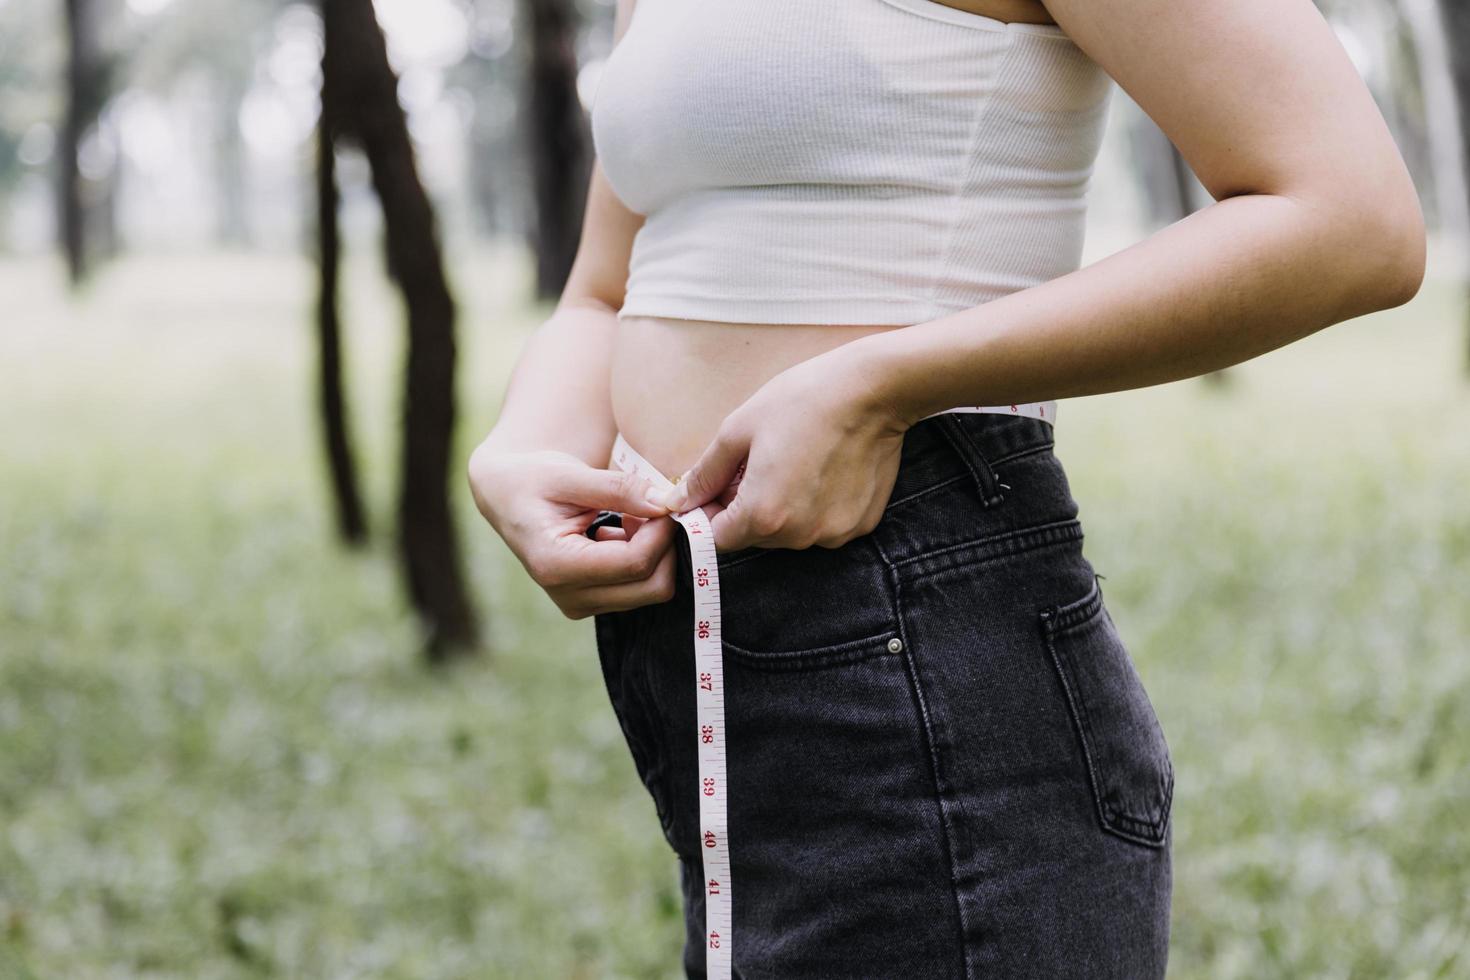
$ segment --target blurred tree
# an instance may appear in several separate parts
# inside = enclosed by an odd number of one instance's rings
[[[131,43],[129,85],[154,93],[168,93],[193,77],[207,80],[212,104],[213,132],[211,141],[212,188],[217,197],[215,236],[226,245],[251,245],[252,234],[246,203],[246,149],[240,128],[240,114],[276,20],[291,0],[261,0],[243,5],[232,0],[192,0],[187,4],[175,4],[142,20]]]
[[[215,164],[217,176],[216,188],[219,204],[216,232],[220,241],[228,245],[249,245],[251,236],[245,208],[245,147],[239,121],[240,112],[248,89],[249,73],[224,69],[219,80],[220,93],[218,102]]]
[[[52,8],[12,1],[0,7],[0,113],[0,214],[10,192],[27,172],[50,165],[55,155],[55,121],[62,115],[57,82],[64,70],[64,34]]]
[[[338,297],[340,254],[339,197],[336,176],[335,142],[337,134],[336,115],[342,96],[336,89],[336,73],[327,71],[324,58],[321,87],[321,109],[318,124],[317,186],[319,285],[317,316],[319,339],[319,403],[339,534],[350,547],[366,542],[367,528],[352,450],[343,388]]]
[[[470,8],[471,26],[468,56],[450,70],[451,83],[466,94],[474,107],[468,134],[471,154],[476,163],[467,174],[478,229],[485,234],[525,235],[530,224],[529,203],[531,197],[524,139],[526,127],[513,125],[523,74],[516,56],[520,53],[514,43],[514,0],[477,0]]]
[[[1440,13],[1445,35],[1449,40],[1447,47],[1455,97],[1461,151],[1460,162],[1465,178],[1461,186],[1470,186],[1470,48],[1470,0],[1440,0]],[[1465,367],[1470,373],[1470,272],[1467,272],[1465,283],[1467,292],[1466,313],[1467,341]]]
[[[384,218],[388,270],[406,300],[408,328],[402,468],[398,517],[398,544],[410,598],[428,628],[427,654],[432,662],[471,651],[477,642],[477,623],[464,586],[460,553],[448,502],[447,475],[454,424],[455,306],[444,275],[432,207],[418,174],[404,114],[397,97],[397,78],[388,61],[385,41],[370,0],[321,0],[324,33],[323,70],[328,131],[358,143],[366,156]]]
[[[1404,53],[1414,66],[1404,83],[1394,87],[1419,97],[1418,112],[1413,114],[1423,134],[1426,162],[1430,178],[1426,187],[1432,191],[1433,206],[1428,217],[1437,219],[1441,230],[1470,243],[1470,196],[1461,149],[1461,133],[1449,44],[1445,38],[1438,0],[1397,0],[1402,20],[1407,29],[1408,51]]]
[[[592,155],[590,129],[577,91],[578,61],[576,50],[578,17],[573,0],[523,0],[521,8],[529,28],[528,73],[522,110],[534,186],[535,210],[530,239],[536,258],[536,289],[538,298],[553,299],[561,295],[578,246]]]
[[[65,0],[64,12],[68,57],[66,69],[66,106],[57,146],[59,187],[58,200],[60,241],[67,263],[69,281],[73,287],[80,285],[89,270],[96,234],[96,217],[107,204],[85,178],[81,163],[84,138],[95,125],[106,99],[111,64],[101,47],[100,0]]]

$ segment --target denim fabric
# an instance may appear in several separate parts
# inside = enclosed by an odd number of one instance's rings
[[[1164,976],[1169,933],[1173,770],[1165,737],[1083,552],[1078,510],[1045,421],[997,414],[946,414],[923,420],[906,433],[896,485],[877,528],[837,549],[746,549],[719,555],[726,670],[735,976],[743,978],[1070,978],[1142,980]],[[681,542],[677,593],[672,601],[594,617],[599,657],[612,703],[679,869],[687,928],[683,967],[689,977],[705,976],[696,755],[692,603],[687,542]]]

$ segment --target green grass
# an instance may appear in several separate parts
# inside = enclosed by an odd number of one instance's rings
[[[491,649],[483,659],[435,674],[421,668],[390,555],[400,341],[396,303],[370,263],[349,270],[351,396],[377,542],[363,554],[333,544],[313,416],[308,267],[291,260],[240,256],[134,259],[108,270],[80,305],[61,301],[51,263],[1,264],[0,374],[0,978],[452,977],[675,978],[683,934],[673,864],[601,686],[589,622],[565,621],[473,511],[456,467],[454,493]],[[1470,385],[1458,376],[1463,341],[1452,288],[1433,281],[1409,307],[1336,327],[1236,370],[1224,391],[1195,381],[1063,403],[1057,438],[1107,598],[1163,720],[1177,766],[1173,977],[1470,977]],[[515,350],[547,310],[514,305],[527,273],[518,254],[484,252],[456,270],[464,301],[461,456],[488,426]]]

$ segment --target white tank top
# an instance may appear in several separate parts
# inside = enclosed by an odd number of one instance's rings
[[[737,322],[909,325],[978,304],[1076,270],[1081,261],[1087,190],[1105,123],[1112,80],[1057,26],[1002,22],[926,0],[638,0],[631,22],[603,69],[591,110],[593,142],[608,183],[630,209],[647,217],[633,242],[625,301],[619,313]]]

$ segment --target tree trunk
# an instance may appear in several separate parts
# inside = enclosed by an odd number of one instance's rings
[[[250,80],[248,76],[239,78],[232,69],[223,71],[219,89],[222,105],[218,111],[215,165],[217,198],[219,206],[216,234],[221,243],[228,246],[249,246],[252,241],[246,215],[245,159],[246,150],[240,128],[239,115]]]
[[[1466,46],[1466,39],[1470,39],[1470,0],[1440,0],[1440,11],[1445,37],[1451,41],[1448,45],[1449,61],[1453,79],[1460,141],[1460,165],[1465,176],[1464,186],[1470,186],[1470,52]],[[1465,370],[1470,374],[1470,269],[1465,276],[1466,299],[1466,329]],[[1466,254],[1470,254],[1470,241],[1461,243]]]
[[[80,145],[88,129],[95,121],[101,106],[103,78],[94,0],[65,0],[64,14],[67,43],[66,104],[58,142],[59,185],[58,200],[60,243],[66,260],[69,281],[73,289],[82,283],[89,269],[91,255],[88,224],[87,192],[79,163]]]
[[[473,650],[478,637],[475,617],[464,586],[459,549],[449,508],[447,478],[454,424],[455,310],[442,267],[433,210],[418,175],[405,117],[397,99],[397,79],[387,58],[385,40],[375,18],[371,0],[323,0],[324,61],[343,94],[337,121],[343,134],[359,142],[370,164],[372,181],[383,210],[389,271],[404,296],[409,318],[398,542],[411,601],[426,622],[429,658],[436,661]]]
[[[534,189],[535,213],[532,228],[532,245],[536,260],[536,292],[539,299],[556,299],[564,288],[579,242],[592,154],[588,124],[577,93],[576,20],[575,5],[569,0],[525,0],[522,7],[530,32],[527,100],[523,109]]]
[[[525,126],[507,125],[512,119],[498,110],[502,104],[517,105],[523,74],[515,57],[472,54],[456,67],[453,84],[461,85],[476,93],[478,104],[470,124],[469,149],[477,163],[469,176],[470,193],[475,212],[476,226],[483,236],[493,238],[503,235],[519,235],[529,241],[530,194],[524,147]]]
[[[1428,168],[1432,177],[1433,195],[1441,230],[1470,247],[1470,179],[1462,159],[1462,131],[1470,120],[1462,120],[1455,91],[1451,46],[1445,36],[1437,0],[1402,0],[1400,7],[1413,42],[1417,73],[1426,123],[1420,127],[1428,146]]]
[[[324,64],[318,139],[317,180],[319,268],[320,277],[317,316],[319,336],[319,405],[339,535],[349,546],[363,545],[368,534],[357,478],[344,399],[338,304],[338,278],[340,259],[338,200],[335,165],[335,87]]]

